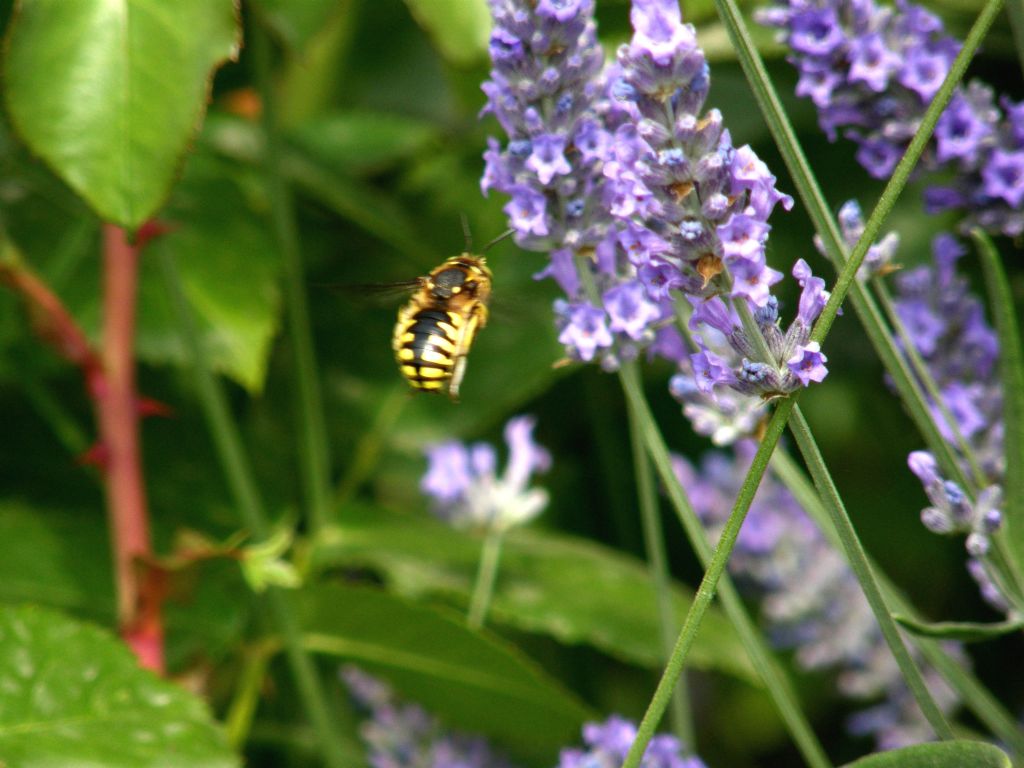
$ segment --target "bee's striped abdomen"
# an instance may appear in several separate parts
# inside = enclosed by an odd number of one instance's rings
[[[459,330],[462,320],[456,313],[433,309],[420,309],[401,324],[396,345],[396,354],[402,373],[413,387],[424,390],[435,391],[443,390],[453,375]]]

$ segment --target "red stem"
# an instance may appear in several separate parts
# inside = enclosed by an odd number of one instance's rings
[[[113,541],[115,578],[118,588],[118,613],[122,636],[145,667],[162,672],[164,667],[163,628],[160,609],[163,589],[157,570],[144,566],[152,557],[146,498],[142,472],[138,404],[135,385],[134,335],[138,271],[138,249],[128,241],[123,229],[107,223],[104,227],[104,324],[101,356],[104,374],[102,391],[94,393],[101,441],[105,451],[107,505]]]

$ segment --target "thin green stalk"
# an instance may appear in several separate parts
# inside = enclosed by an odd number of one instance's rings
[[[379,458],[384,441],[409,401],[409,387],[399,381],[384,398],[372,425],[356,444],[354,456],[338,484],[334,495],[336,508],[340,510],[351,498],[354,493],[371,474]]]
[[[916,378],[921,384],[952,434],[961,455],[968,464],[975,493],[988,483],[979,464],[973,448],[963,435],[957,420],[950,411],[930,371],[921,356],[914,341],[897,313],[892,297],[884,281],[880,279],[874,279],[873,286],[890,324],[902,342],[903,352],[910,364]]]
[[[800,145],[734,0],[715,0],[718,12],[733,42],[750,86],[816,230],[829,257],[837,269],[846,264],[845,247],[840,231]],[[914,423],[948,475],[955,480],[963,474],[954,454],[933,423],[923,392],[913,379],[884,324],[882,317],[865,289],[850,274],[844,281],[841,277],[811,339],[822,341],[848,288],[855,310],[872,344],[889,374]],[[937,120],[999,10],[1002,0],[988,0],[971,30],[949,73],[922,120],[921,126],[893,174],[850,257],[858,263],[873,242],[931,135]]]
[[[815,485],[836,530],[844,553],[876,618],[907,685],[926,718],[940,739],[947,740],[955,738],[952,730],[925,684],[922,676],[906,647],[888,608],[839,494],[802,412],[797,406],[793,412],[790,427],[814,481]]]
[[[194,320],[186,303],[179,274],[170,254],[165,251],[158,255],[165,283],[193,370],[197,395],[229,487],[244,524],[253,534],[256,541],[264,540],[270,535],[271,528],[256,486],[251,468],[244,451],[242,439],[230,414],[225,394],[212,372],[201,344]],[[334,728],[322,686],[311,658],[302,646],[302,631],[291,602],[279,589],[269,588],[264,598],[269,605],[271,617],[283,638],[287,658],[303,705],[319,740],[325,762],[331,768],[346,768],[345,752]]]
[[[233,698],[226,716],[224,726],[228,743],[233,750],[239,751],[243,749],[248,737],[261,695],[261,690],[270,660],[278,649],[264,644],[242,653],[243,664]]]
[[[248,38],[251,48],[256,83],[262,98],[262,121],[266,145],[264,157],[267,193],[270,203],[273,232],[283,259],[285,296],[294,379],[299,440],[299,462],[309,525],[313,534],[328,522],[330,511],[330,461],[325,419],[305,291],[305,279],[292,195],[282,169],[284,147],[277,122],[276,103],[271,74],[271,43],[267,31],[261,19],[250,26]]]
[[[628,407],[628,411],[631,442],[640,514],[648,566],[654,588],[659,619],[664,663],[668,662],[671,656],[677,632],[677,621],[672,603],[671,582],[663,533],[659,513],[656,484],[650,460],[646,450],[637,415],[633,407]],[[691,751],[696,751],[695,734],[686,689],[685,678],[681,678],[673,693],[671,704],[671,720],[674,733]]]
[[[1006,466],[1004,476],[1005,508],[1004,532],[996,535],[996,541],[1005,545],[1005,553],[1020,595],[1024,572],[1024,353],[1012,293],[998,253],[990,239],[981,230],[975,229],[971,233],[977,245],[990,300],[990,305],[1000,343],[999,367],[1003,393],[1004,451]]]
[[[1015,719],[971,672],[947,653],[941,642],[911,634],[910,640],[960,697],[966,705],[995,735],[1012,749],[1018,758],[1024,758],[1024,736]],[[786,450],[777,448],[772,458],[772,471],[794,496],[836,551],[842,551],[838,533],[813,485]],[[878,581],[885,600],[896,611],[917,620],[922,618],[913,606],[870,557],[869,564]]]
[[[713,555],[704,530],[673,470],[670,455],[644,396],[636,363],[627,361],[620,370],[620,381],[630,406],[634,410],[648,452],[663,486],[692,546],[703,566],[710,572],[714,556],[720,564],[709,580],[707,573],[689,611],[673,653],[640,726],[626,764],[636,766],[668,705],[675,682],[685,662],[687,653],[717,585],[723,608],[736,630],[755,668],[806,763],[813,768],[826,768],[831,765],[803,712],[790,682],[767,647],[759,630],[749,616],[727,573],[722,570],[728,558],[730,545],[724,535]],[[783,402],[771,421],[758,453],[762,467],[784,428],[790,399]],[[741,517],[749,506],[759,474],[755,463],[744,485],[746,496],[738,500],[731,521],[737,533]]]
[[[499,566],[504,533],[501,529],[492,528],[486,533],[481,549],[481,553],[478,570],[467,616],[467,624],[474,629],[479,629],[483,627],[490,606]]]

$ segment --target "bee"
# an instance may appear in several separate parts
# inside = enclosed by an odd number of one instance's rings
[[[491,295],[492,275],[484,256],[471,254],[468,250],[462,254],[449,258],[427,275],[417,280],[418,288],[405,305],[400,308],[393,334],[392,346],[400,372],[414,390],[447,394],[453,401],[457,401],[460,386],[465,372],[467,356],[477,334],[486,324],[488,316],[487,303]]]

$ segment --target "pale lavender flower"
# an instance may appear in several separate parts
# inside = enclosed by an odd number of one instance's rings
[[[898,0],[895,8],[878,5],[872,0],[777,0],[775,5],[757,16],[762,23],[780,29],[780,39],[790,48],[789,60],[801,72],[796,94],[811,98],[818,109],[819,122],[832,141],[841,133],[858,144],[857,159],[873,177],[886,178],[904,153],[962,44],[946,34],[938,17],[906,0]],[[956,90],[940,119],[921,163],[926,169],[950,174],[953,182],[929,187],[924,197],[931,212],[953,209],[961,213],[963,230],[976,226],[1013,237],[1024,233],[1024,131],[1020,130],[1022,106],[1005,98],[997,105],[991,88],[976,80]]]
[[[508,448],[508,460],[502,473],[498,476],[496,451],[491,445],[484,443],[464,444],[458,441],[447,441],[426,447],[428,468],[421,482],[421,490],[433,500],[433,508],[436,515],[456,527],[481,527],[502,530],[525,523],[537,516],[547,504],[548,494],[542,489],[529,487],[533,474],[548,470],[551,463],[550,454],[533,440],[534,419],[529,416],[517,416],[508,421],[503,435]]]
[[[350,664],[342,669],[341,677],[358,705],[368,713],[369,717],[360,727],[360,734],[367,748],[367,758],[371,768],[514,768],[507,758],[492,748],[483,737],[447,730],[435,717],[419,706],[400,701],[388,685]]]
[[[557,768],[619,768],[636,738],[637,730],[635,724],[614,714],[602,723],[588,723],[583,729],[584,748],[570,748],[562,750]],[[642,761],[643,768],[706,768],[705,764],[697,757],[689,753],[675,736],[657,735],[652,738],[645,751]]]
[[[889,749],[935,738],[930,727],[915,704],[854,575],[842,556],[827,542],[794,497],[769,473],[761,482],[729,560],[729,569],[741,587],[759,599],[762,617],[769,635],[778,646],[793,649],[798,663],[806,669],[836,669],[839,689],[846,696],[857,701],[882,700],[852,717],[849,726],[854,733],[872,735],[880,749]],[[672,458],[676,474],[713,541],[720,536],[757,447],[752,441],[737,442],[735,457],[722,452],[705,455],[698,469],[680,457]],[[949,712],[957,705],[956,696],[932,670],[926,669],[926,681],[942,710]]]
[[[982,304],[971,292],[966,279],[957,274],[956,263],[964,252],[963,246],[950,235],[941,235],[933,241],[934,263],[898,274],[896,281],[895,302],[896,311],[941,393],[947,410],[952,414],[959,432],[968,442],[989,482],[1000,483],[1006,468],[1003,451],[1002,389],[996,371],[999,352],[997,335],[986,321]],[[943,437],[958,451],[959,443],[952,428],[936,404],[931,403],[933,417]]]

